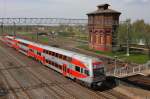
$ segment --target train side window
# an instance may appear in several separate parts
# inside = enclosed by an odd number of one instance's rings
[[[62,61],[64,57],[64,56],[63,54],[61,57]]]
[[[51,60],[50,62],[49,60],[49,64],[52,64]]]
[[[47,50],[44,50],[45,55],[47,52]]]
[[[90,71],[86,70],[84,71],[87,76],[89,76],[89,72]]]
[[[56,62],[56,67],[59,68],[59,66]]]
[[[70,73],[70,71],[71,70],[67,69],[67,72]]]
[[[75,65],[75,70],[79,72],[80,72],[80,67],[76,66]]]
[[[46,58],[46,63],[50,63],[49,62]]]
[[[62,69],[62,67],[63,66],[59,65],[59,68]]]
[[[71,61],[71,58],[69,57],[67,57],[67,61]]]
[[[55,65],[53,61],[52,63],[53,67]]]
[[[34,50],[30,49],[31,52],[34,52],[32,51]]]
[[[63,59],[66,60],[67,58],[67,56],[64,56]]]
[[[46,53],[46,50],[44,50],[43,53]]]
[[[83,68],[81,68],[81,73],[83,73]]]
[[[63,59],[63,55],[62,54],[61,59]]]
[[[51,51],[48,51],[48,54],[51,55]]]
[[[48,51],[46,49],[46,54],[48,54]]]
[[[47,62],[50,64],[50,61]]]
[[[54,62],[54,63],[55,68],[57,64]]]
[[[52,56],[56,55],[54,54],[56,53],[52,52]]]
[[[41,56],[41,53],[39,52],[36,53]]]
[[[55,55],[57,58],[59,56],[57,52]]]
[[[60,60],[62,57],[62,55],[60,53],[59,56]]]

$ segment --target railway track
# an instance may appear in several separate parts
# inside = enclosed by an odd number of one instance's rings
[[[61,87],[59,86],[62,84],[57,84],[57,82],[49,84],[49,83],[44,82],[40,79],[39,78],[39,77],[34,74],[33,74],[31,70],[29,70],[27,71],[31,73],[29,74],[32,74],[39,82],[40,80],[40,84],[37,84],[33,86],[25,87],[24,87],[17,81],[15,77],[11,76],[14,80],[15,78],[15,80],[20,87],[16,89],[20,89],[30,98],[28,99],[32,99],[30,96],[30,94],[29,96],[28,94],[26,91],[28,90],[32,90],[33,89],[47,87],[51,89],[52,91],[52,89],[48,86],[55,86],[53,85]],[[20,61],[17,60],[17,58],[13,58],[15,57],[10,55],[6,58],[9,60],[11,58],[15,59],[15,63],[16,61],[15,65],[19,64],[21,65],[17,66],[17,68],[20,67],[20,69],[19,70],[23,68],[23,67],[25,67],[25,64],[24,64]],[[70,91],[65,90],[62,86],[61,89],[62,89],[67,93],[72,94],[68,92]],[[10,75],[14,75],[9,71],[9,69],[6,70],[8,71]],[[60,95],[55,91],[53,90],[58,96]],[[13,68],[12,66],[11,69],[17,69],[15,67]],[[76,97],[72,95],[71,95],[74,99]],[[63,98],[63,96],[62,96],[58,97],[60,98],[60,97]],[[26,68],[24,68],[24,69],[28,69]]]
[[[69,91],[69,89],[66,90],[65,87],[63,87],[61,86],[62,84],[60,84],[57,81],[55,81],[55,85],[59,86],[59,87],[68,93],[70,94],[73,94],[71,93],[71,90]],[[46,86],[49,86],[48,83],[44,82],[37,76],[33,72],[32,75],[36,76],[36,77],[39,81],[41,81],[41,83],[45,84]],[[73,96],[73,98],[79,99],[76,96],[72,95]],[[24,65],[24,64],[21,64]],[[31,71],[31,70],[28,70]],[[25,67],[25,66],[24,67]],[[29,66],[30,67],[30,66]],[[27,68],[26,69],[27,69]],[[45,68],[46,69],[46,68]],[[69,81],[70,82],[70,81]],[[72,82],[72,81],[71,81]],[[65,84],[66,84],[66,83]],[[64,84],[63,84],[64,85]],[[100,96],[99,97],[100,97]],[[62,98],[62,97],[61,98]]]
[[[92,90],[88,90],[82,87],[83,86],[78,86],[81,87],[79,88],[85,91],[89,94],[93,93],[91,94],[93,95],[94,93],[95,96],[100,97],[106,99],[117,99],[118,96],[123,99],[125,96],[126,95],[123,95],[120,93],[114,91],[104,92],[95,92]],[[76,86],[77,86],[77,83],[71,83]],[[46,68],[42,66],[43,69],[48,69]],[[37,63],[37,61],[33,61],[36,63]],[[29,62],[28,64],[30,64],[30,59]],[[22,58],[24,57],[20,57],[18,58]],[[17,55],[17,54],[16,53],[16,55]],[[29,67],[30,67],[30,66],[29,65]],[[57,82],[57,81],[56,80],[56,82]],[[128,97],[128,99],[129,99],[129,98]]]
[[[40,84],[35,84],[37,85],[28,88],[24,88],[24,92],[25,91],[31,90],[39,88],[45,88],[43,89],[47,91],[45,92],[49,92],[50,90],[54,92],[57,96],[57,97],[61,98],[64,96],[59,94],[61,93],[57,92],[54,88],[50,87],[53,86],[57,87],[67,93],[70,94],[71,97],[69,98],[73,98],[77,99],[80,98],[80,97],[73,94],[72,91],[73,93],[72,89],[68,88],[66,90],[65,86],[66,87],[65,85],[71,85],[75,86],[79,88],[80,91],[80,88],[83,92],[87,93],[93,97],[95,98],[106,99],[118,99],[118,96],[108,93],[108,94],[97,92],[95,92],[91,90],[89,90],[71,81],[63,83],[61,81],[61,83],[55,80],[54,82],[53,80],[53,83],[44,82],[43,78],[41,78],[38,74],[37,76],[37,72],[36,74],[33,69],[36,69],[32,67],[35,67],[31,65],[34,65],[39,66],[39,64],[35,61],[32,61],[32,63],[31,63],[31,59],[27,59],[27,57],[22,57],[20,53],[14,52],[13,49],[9,48],[7,48],[13,51],[10,51],[15,56],[9,55],[7,56],[10,56],[6,58],[11,59],[9,58],[13,59],[13,62],[17,62],[14,64],[19,64],[19,66],[9,67],[4,69],[4,68],[0,70],[0,71],[3,70],[7,70],[9,71],[11,69],[25,69],[32,74],[39,82],[40,80]],[[19,59],[24,60],[28,63],[28,66],[24,63],[19,60]],[[40,66],[40,67],[44,70],[48,70],[49,69],[43,66]],[[8,52],[3,50],[6,54],[11,54],[9,53]],[[43,77],[46,76],[40,73],[40,75],[42,75]],[[5,44],[4,46],[6,47]],[[10,61],[9,59],[8,61]],[[62,75],[61,77],[63,77]],[[39,87],[40,86],[42,87]]]
[[[19,98],[16,93],[14,88],[11,86],[6,78],[6,77],[0,70],[0,75],[3,76],[2,81],[6,84],[8,85],[5,87],[5,90],[10,91],[8,92],[13,94],[13,97],[17,98],[15,99],[19,99]],[[8,90],[9,89],[11,90]],[[8,94],[8,93],[7,92],[7,94]]]
[[[10,71],[10,69],[4,69],[4,71],[0,73],[3,73],[3,75],[6,81],[8,82],[7,84],[9,85],[9,88],[7,90],[10,90],[13,91],[14,94],[15,94],[15,97],[18,99],[19,99],[19,97],[16,92],[23,92],[27,97],[26,97],[27,99],[32,99],[26,90],[25,90],[25,87],[21,85],[20,82],[16,79],[16,77],[14,77],[14,74]],[[19,87],[15,88],[13,87],[9,84],[8,79],[6,80],[7,77],[5,75],[4,73],[5,73],[11,76],[10,76],[15,82]],[[4,63],[8,61],[8,64],[10,60],[10,57],[5,55],[5,56],[2,57],[7,57],[4,59],[5,58],[1,59],[2,62]],[[7,65],[7,64],[2,64],[4,67],[10,66],[10,65]],[[11,66],[15,66],[12,63]],[[3,54],[1,54],[1,57]],[[16,67],[18,68],[19,66]],[[8,60],[6,61],[6,59]],[[13,68],[14,70],[15,68]],[[10,67],[9,68],[10,68]],[[12,67],[11,68],[12,68]]]

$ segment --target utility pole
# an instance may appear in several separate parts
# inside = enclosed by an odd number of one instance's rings
[[[39,29],[40,31],[39,27],[41,27],[37,25],[36,28],[36,40],[38,43],[39,39]]]
[[[127,42],[126,49],[127,47],[126,52],[126,56],[130,56],[129,49],[129,32],[130,24],[130,20],[128,20],[126,21],[127,25],[127,37],[126,44]]]
[[[13,35],[16,36],[16,24],[17,23],[13,22]]]
[[[37,34],[37,43],[39,40],[39,35],[38,30],[36,34]]]
[[[1,36],[3,34],[4,30],[3,22],[1,22]]]
[[[115,60],[115,67],[114,74],[116,74],[117,68],[117,62],[118,56],[114,56]]]

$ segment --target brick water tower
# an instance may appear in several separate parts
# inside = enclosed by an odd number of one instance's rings
[[[120,12],[107,8],[111,5],[107,4],[97,5],[98,9],[95,11],[87,14],[88,16],[88,22],[89,38],[89,44],[90,48],[102,51],[111,51],[116,49],[117,48],[116,44],[117,46],[117,29],[119,25],[119,17],[121,13]]]

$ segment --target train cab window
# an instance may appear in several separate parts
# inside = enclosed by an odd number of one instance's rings
[[[90,71],[86,70],[84,71],[87,76],[89,76],[89,72]]]
[[[104,68],[97,68],[99,69],[94,69],[93,72],[94,77],[98,77],[99,76],[104,75]]]
[[[75,65],[75,70],[79,72],[80,72],[80,67],[76,66]]]

